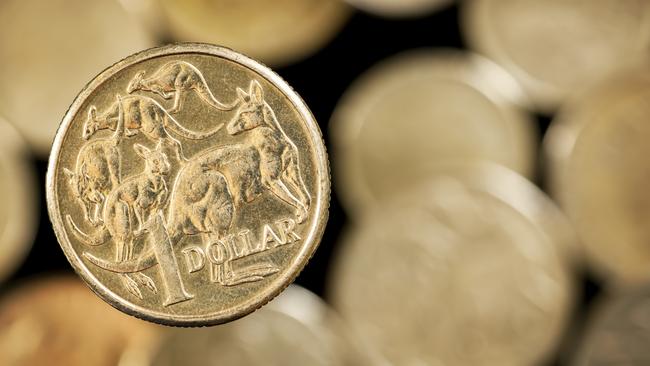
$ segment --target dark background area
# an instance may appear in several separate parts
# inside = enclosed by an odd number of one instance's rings
[[[442,47],[465,48],[458,21],[458,6],[452,6],[428,16],[414,19],[390,20],[375,17],[359,12],[354,13],[342,30],[330,43],[309,58],[290,66],[275,69],[303,98],[314,113],[329,147],[328,122],[339,98],[354,80],[377,62],[406,50],[427,47]],[[38,173],[40,191],[40,225],[34,245],[25,262],[7,283],[6,289],[33,275],[56,272],[74,273],[57,242],[48,217],[45,200],[45,178],[47,162],[33,159]],[[335,255],[341,234],[346,222],[346,216],[337,199],[335,179],[334,183],[328,225],[319,249],[295,282],[326,298],[326,285],[328,269]],[[599,283],[586,271],[580,269],[576,275],[576,290],[577,304],[565,338],[549,365],[563,365],[569,359],[584,328],[585,321],[594,298],[602,291]],[[550,116],[536,116],[543,134],[551,121]],[[536,183],[543,187],[542,173],[539,168]]]

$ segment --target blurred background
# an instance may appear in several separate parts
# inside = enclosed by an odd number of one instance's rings
[[[650,365],[650,191],[650,118],[650,0],[207,0],[0,0],[0,295],[0,365],[632,365]],[[317,119],[329,151],[334,185],[327,228],[319,248],[291,289],[262,310],[228,325],[204,329],[169,329],[122,315],[81,285],[57,242],[46,211],[44,183],[49,150],[56,128],[78,91],[100,71],[136,51],[177,41],[209,42],[230,47],[270,66],[301,95]]]

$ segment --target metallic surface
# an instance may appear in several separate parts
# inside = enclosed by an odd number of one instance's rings
[[[336,262],[330,284],[330,290],[335,307],[357,332],[384,354],[395,365],[528,365],[540,363],[555,346],[565,326],[571,302],[571,286],[562,252],[557,250],[563,237],[546,218],[549,202],[530,191],[532,185],[521,179],[503,179],[479,169],[459,175],[441,174],[415,190],[386,204],[348,233]]]
[[[154,46],[145,32],[124,10],[116,0],[47,0],[5,0],[0,3],[0,81],[0,110],[18,129],[37,153],[44,158],[48,154],[58,125],[70,102],[81,88],[102,69],[135,51]]]
[[[329,41],[342,28],[350,13],[349,7],[340,0],[249,0],[243,1],[221,0],[160,0],[160,4],[168,21],[172,37],[182,41],[196,41],[220,44],[235,49],[271,65],[284,65],[308,56],[316,51]]]
[[[419,180],[424,179],[442,162],[449,160],[486,160],[499,163],[527,176],[533,175],[535,149],[537,132],[529,117],[517,106],[525,100],[516,82],[504,71],[483,58],[458,51],[439,51],[419,50],[403,54],[375,66],[358,80],[341,99],[333,115],[330,125],[337,192],[348,210],[356,214],[382,199],[391,197]]]
[[[589,262],[605,280],[616,282],[636,282],[650,279],[650,228],[647,223],[650,219],[650,202],[647,198],[647,185],[650,174],[647,161],[650,151],[650,127],[647,122],[650,111],[647,101],[650,96],[650,73],[643,69],[618,76],[605,82],[563,109],[553,122],[544,143],[551,191],[564,208],[579,235]]]
[[[13,126],[0,117],[0,270],[0,282],[7,278],[21,264],[31,247],[38,228],[37,213],[37,207],[39,200],[39,192],[37,188],[35,173],[30,165],[28,147],[26,143]]]
[[[411,17],[422,16],[451,4],[454,0],[345,0],[350,4],[362,10],[385,17]]]
[[[573,365],[580,366],[609,366],[613,365],[636,366],[642,366],[650,364],[650,357],[647,346],[650,341],[650,293],[650,289],[646,283],[643,287],[621,291],[603,298],[596,306],[594,311],[589,318],[588,329]]]
[[[79,366],[83,365],[104,366],[126,365],[131,366],[146,366],[159,339],[162,330],[157,326],[129,317],[114,310],[91,293],[78,278],[56,276],[43,280],[34,280],[5,295],[0,303],[0,364],[7,366],[26,366],[39,365],[62,366]]]
[[[507,68],[522,84],[530,95],[535,107],[545,112],[552,112],[560,103],[575,93],[588,87],[609,73],[649,60],[647,51],[650,44],[650,3],[644,0],[473,0],[465,2],[462,17],[464,29],[469,45]]]
[[[330,309],[317,297],[308,291],[296,286],[290,286],[287,290],[262,309],[248,317],[226,325],[203,329],[176,329],[161,345],[160,350],[154,359],[152,366],[169,366],[180,365],[195,366],[222,365],[237,366],[276,365],[280,366],[327,365],[359,365],[358,360],[351,357],[349,346],[337,329]]]
[[[129,57],[104,71],[81,92],[68,111],[57,134],[48,169],[47,192],[49,214],[61,246],[74,268],[98,295],[118,309],[141,318],[170,325],[199,326],[226,322],[247,315],[277,295],[296,277],[318,246],[327,218],[329,198],[329,174],[326,153],[317,124],[305,103],[279,76],[257,62],[228,49],[205,44],[180,44],[148,50]]]

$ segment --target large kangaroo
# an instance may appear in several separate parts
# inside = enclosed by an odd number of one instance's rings
[[[118,117],[120,113],[120,108],[123,108],[125,129],[124,135],[128,137],[134,136],[140,131],[149,139],[154,142],[161,142],[174,150],[179,160],[186,160],[182,152],[182,147],[180,142],[169,134],[167,129],[187,139],[198,140],[209,137],[217,133],[223,127],[222,123],[211,131],[203,133],[195,132],[187,129],[178,123],[158,102],[151,98],[139,95],[131,95],[123,97],[108,108],[99,117],[94,106],[90,109],[88,117],[84,125],[83,137],[88,140],[95,132],[105,129],[116,131]]]
[[[126,262],[133,258],[134,246],[135,239],[142,233],[144,223],[148,221],[150,216],[163,208],[167,202],[168,190],[164,178],[170,171],[170,164],[159,143],[154,151],[138,144],[133,145],[135,150],[145,161],[145,168],[143,173],[130,177],[112,191],[107,198],[103,213],[104,225],[91,235],[84,234],[74,223],[69,215],[65,218],[74,236],[79,240],[88,245],[95,246],[104,244],[111,236],[116,244],[116,262]],[[155,286],[149,277],[141,273],[135,273],[137,282],[128,274],[124,274],[122,278],[127,289],[135,295],[142,298],[138,283],[143,284],[155,292]]]
[[[234,118],[227,125],[226,130],[231,135],[246,133],[246,143],[255,148],[260,155],[260,176],[262,185],[268,189],[280,199],[296,208],[296,219],[300,223],[306,219],[310,204],[310,196],[301,177],[297,148],[281,128],[273,111],[264,99],[261,85],[255,80],[251,80],[248,93],[237,87],[237,92],[240,99],[239,107]]]
[[[121,155],[118,147],[124,134],[124,113],[119,102],[118,117],[114,134],[108,139],[98,139],[85,144],[81,149],[78,155],[74,171],[64,168],[64,172],[67,177],[74,196],[81,202],[85,219],[94,225],[99,225],[103,221],[100,217],[106,195],[121,183]],[[118,103],[121,97],[117,96]]]
[[[174,98],[173,107],[169,109],[169,113],[176,113],[180,111],[186,94],[191,91],[195,91],[201,99],[216,109],[223,111],[229,111],[235,108],[237,100],[234,104],[227,105],[222,103],[215,98],[207,84],[203,76],[197,68],[188,62],[182,61],[172,61],[163,65],[148,78],[144,78],[145,71],[138,72],[128,85],[127,90],[129,94],[139,90],[153,92],[165,99]]]

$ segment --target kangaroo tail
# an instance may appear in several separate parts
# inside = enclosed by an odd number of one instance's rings
[[[74,222],[70,215],[66,215],[66,221],[68,225],[70,230],[76,238],[84,244],[90,246],[99,246],[103,244],[107,241],[110,236],[110,234],[107,229],[103,226],[97,231],[93,234],[89,235],[80,230],[78,226]]]
[[[197,84],[194,89],[200,98],[208,104],[217,109],[221,111],[231,111],[239,105],[239,99],[237,99],[233,102],[229,104],[225,104],[217,100],[207,85],[204,79],[202,79],[202,82]]]
[[[153,251],[149,251],[139,258],[120,262],[112,262],[94,256],[88,252],[84,252],[83,255],[87,260],[99,267],[106,270],[117,273],[133,273],[142,271],[152,267],[157,264],[157,260]]]
[[[206,132],[198,132],[192,131],[186,128],[181,125],[169,114],[165,114],[164,118],[163,118],[165,126],[175,133],[185,138],[193,140],[199,140],[207,138],[213,136],[223,128],[224,123],[219,124],[217,127],[210,131]]]

